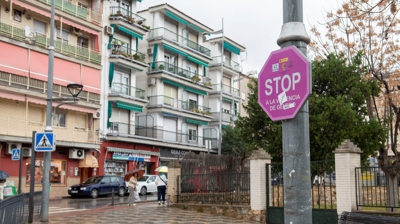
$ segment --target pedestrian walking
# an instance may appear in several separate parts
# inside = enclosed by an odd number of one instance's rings
[[[168,181],[165,176],[166,175],[159,176],[161,175],[158,175],[155,180],[155,183],[157,187],[158,195],[157,194],[158,205],[160,205],[162,200],[162,204],[165,204],[165,197],[167,186],[167,181]]]
[[[138,173],[135,173],[130,177],[129,182],[129,186],[128,184],[129,191],[128,206],[135,206],[135,192],[137,192],[137,181]]]

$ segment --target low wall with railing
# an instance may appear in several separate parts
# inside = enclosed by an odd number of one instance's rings
[[[29,206],[28,208],[29,200],[29,193],[24,193],[26,194],[22,194],[8,198],[0,202],[0,223],[4,224],[23,223],[27,223],[29,216]],[[33,197],[33,216],[32,218],[40,216],[40,212],[42,197],[42,191],[38,192],[34,192]]]

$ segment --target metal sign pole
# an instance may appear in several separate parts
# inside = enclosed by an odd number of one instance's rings
[[[311,184],[310,161],[309,119],[308,99],[297,114],[294,119],[282,120],[283,148],[284,197],[284,224],[306,223],[311,224],[312,220]],[[283,23],[281,34],[278,40],[278,44],[282,48],[294,45],[306,56],[307,51],[307,45],[310,41],[305,29],[303,22],[303,0],[283,0]]]
[[[29,200],[29,210],[28,223],[32,223],[33,221],[34,202],[34,194],[35,176],[35,167],[36,151],[34,150],[35,146],[35,139],[36,131],[33,131],[32,134],[32,152],[30,168],[30,179],[29,185],[30,183]]]

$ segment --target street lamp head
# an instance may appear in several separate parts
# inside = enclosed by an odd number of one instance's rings
[[[83,85],[81,84],[75,83],[71,83],[67,85],[67,88],[69,92],[74,98],[78,96],[81,92],[83,88]],[[78,93],[74,93],[71,91],[76,90],[77,92]]]

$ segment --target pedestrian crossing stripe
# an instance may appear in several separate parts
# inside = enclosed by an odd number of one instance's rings
[[[45,133],[36,133],[35,138],[35,151],[54,151],[54,133],[49,132]]]
[[[20,160],[20,149],[18,148],[14,148],[16,149],[12,149],[12,160]]]

